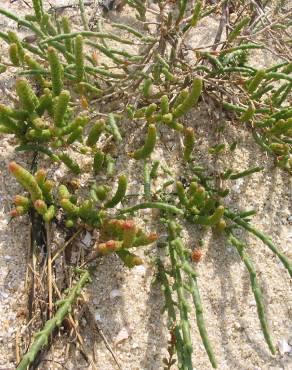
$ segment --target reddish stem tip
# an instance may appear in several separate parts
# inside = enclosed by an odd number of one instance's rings
[[[43,200],[39,199],[34,202],[34,206],[37,208],[41,208],[45,206],[45,204]]]
[[[117,246],[117,242],[114,240],[110,240],[106,242],[106,246],[109,250],[113,250],[113,251],[115,250]]]
[[[11,217],[15,217],[19,216],[19,214],[17,210],[18,209],[12,209],[9,213],[9,214]]]
[[[123,224],[123,228],[126,229],[131,229],[135,228],[135,224],[133,220],[125,220]]]
[[[18,167],[17,163],[13,161],[14,162],[10,162],[8,166],[8,168],[11,173],[15,172],[15,171]]]

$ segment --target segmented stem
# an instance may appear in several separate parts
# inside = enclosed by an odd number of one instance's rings
[[[106,208],[112,208],[122,201],[126,193],[127,185],[127,179],[125,175],[121,175],[119,178],[118,183],[118,187],[115,194],[112,199],[108,201],[105,205]]]
[[[42,40],[41,44],[53,43],[52,42],[65,40],[67,39],[74,38],[78,35],[82,35],[84,37],[94,37],[104,39],[109,39],[122,43],[132,45],[133,43],[132,41],[120,38],[120,37],[114,34],[102,32],[83,31],[79,32],[73,32],[69,34],[68,33],[60,34],[56,36],[47,38]]]
[[[125,208],[119,211],[120,214],[130,213],[141,209],[145,209],[152,208],[159,209],[176,214],[184,215],[184,211],[174,206],[167,203],[159,202],[144,202],[146,203],[137,204],[131,207],[127,208]]]
[[[195,307],[196,314],[197,324],[201,337],[203,344],[208,355],[210,361],[213,367],[213,368],[217,368],[217,364],[213,350],[209,340],[207,332],[203,315],[203,309],[198,287],[197,280],[195,274],[188,273],[189,279],[189,285]],[[187,260],[185,256],[185,251],[184,253],[185,248],[181,239],[177,237],[175,244],[176,250],[180,258],[182,265],[188,264]]]
[[[169,323],[169,327],[172,329],[175,336],[175,344],[178,360],[179,363],[185,366],[184,361],[184,344],[181,333],[181,329],[177,323],[177,317],[175,309],[176,304],[173,300],[172,295],[172,290],[170,285],[166,274],[165,269],[160,259],[157,261],[158,269],[158,276],[161,283],[161,287],[164,294],[165,301],[165,305],[168,315]]]
[[[89,30],[87,18],[85,12],[84,2],[83,0],[79,0],[79,5],[81,17],[83,25],[83,26],[86,31]]]
[[[84,66],[84,58],[83,43],[83,39],[82,35],[77,35],[75,41],[75,57],[76,69],[76,73],[77,81],[80,82],[83,80],[85,71]]]
[[[265,309],[264,305],[262,292],[256,276],[256,272],[252,262],[249,257],[245,250],[246,246],[239,240],[235,236],[231,234],[229,238],[230,243],[236,248],[239,254],[249,273],[252,289],[255,299],[257,307],[258,316],[260,321],[262,330],[266,341],[272,354],[275,354],[275,348],[273,344],[271,336],[269,331],[268,324],[265,313]]]
[[[131,154],[132,157],[138,160],[147,158],[151,154],[154,149],[156,142],[156,129],[155,125],[151,124],[152,125],[149,125],[147,134],[144,145],[143,146],[132,153]]]
[[[52,82],[52,89],[55,96],[59,95],[63,87],[63,68],[60,62],[57,52],[53,47],[49,46],[48,49],[48,60],[50,65],[50,69]]]
[[[292,263],[273,243],[269,237],[244,220],[234,213],[228,210],[225,210],[224,215],[225,213],[225,216],[232,220],[240,226],[253,234],[261,240],[264,244],[268,246],[271,251],[279,258],[285,267],[288,271],[290,275],[291,278],[292,276]]]
[[[67,297],[60,301],[60,306],[57,311],[53,318],[47,321],[43,329],[35,335],[35,340],[21,360],[17,367],[17,370],[26,370],[29,364],[33,362],[37,355],[46,344],[47,346],[50,336],[56,327],[60,327],[65,317],[70,311],[77,298],[80,294],[82,289],[90,280],[90,274],[87,269],[81,276],[79,280],[75,286],[71,290]]]
[[[146,200],[150,200],[151,198],[151,179],[150,175],[149,166],[147,162],[145,162],[144,165],[144,172],[143,170],[144,178],[144,195]]]

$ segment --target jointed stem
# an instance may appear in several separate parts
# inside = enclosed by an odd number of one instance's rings
[[[8,18],[12,19],[20,25],[27,28],[31,29],[37,35],[41,37],[43,37],[45,36],[43,32],[34,25],[33,23],[21,18],[10,12],[2,8],[0,8],[0,14],[2,14]]]
[[[292,276],[292,263],[273,243],[269,237],[244,220],[234,213],[228,210],[224,210],[226,211],[224,212],[225,216],[232,220],[236,223],[243,228],[247,230],[262,240],[263,243],[268,246],[271,251],[279,258],[285,267],[288,271],[290,275],[291,278]]]
[[[248,255],[245,250],[245,245],[233,235],[231,234],[229,238],[230,243],[236,248],[239,254],[249,273],[252,289],[256,302],[258,315],[261,325],[262,330],[266,341],[272,354],[275,354],[275,348],[272,341],[268,326],[268,323],[265,314],[265,308],[264,306],[262,292],[256,276],[256,272],[254,267]]]
[[[41,44],[45,44],[54,42],[55,41],[60,41],[72,38],[74,38],[78,35],[82,35],[84,37],[93,37],[103,39],[109,39],[122,43],[131,45],[134,43],[133,42],[129,40],[123,39],[116,35],[111,33],[101,32],[85,31],[82,31],[78,32],[73,32],[69,34],[60,34],[56,36],[47,38],[41,41]]]
[[[88,23],[85,12],[84,4],[83,0],[79,0],[79,5],[81,16],[82,21],[84,29],[87,30],[89,30]]]
[[[160,259],[156,262],[158,263],[159,278],[162,285],[162,289],[164,294],[165,301],[165,305],[168,315],[170,322],[170,326],[173,329],[176,341],[175,344],[179,363],[183,363],[183,345],[184,345],[179,326],[177,323],[177,318],[175,308],[175,303],[172,298],[172,291],[163,265]]]
[[[90,279],[90,273],[87,269],[82,275],[77,283],[70,292],[67,297],[62,301],[60,306],[53,318],[47,321],[43,329],[34,337],[37,337],[26,353],[17,367],[17,370],[26,370],[29,364],[33,362],[36,357],[38,353],[47,343],[50,336],[53,332],[55,328],[60,326],[62,324],[63,320],[70,310],[77,298],[80,294],[82,289]]]
[[[143,209],[154,208],[159,209],[177,214],[179,214],[183,215],[184,213],[184,211],[178,208],[167,203],[159,202],[147,202],[139,204],[138,204],[131,207],[122,209],[119,214],[123,214],[133,212],[137,210]]]
[[[186,369],[193,370],[191,357],[192,349],[190,334],[190,329],[188,317],[188,305],[185,296],[185,290],[183,286],[183,283],[179,267],[178,266],[178,260],[177,253],[175,249],[173,243],[176,241],[174,240],[170,242],[169,249],[170,256],[172,267],[172,273],[175,279],[175,289],[177,293],[178,301],[178,306],[180,314],[181,324],[183,336],[184,346],[184,351],[182,355],[183,359],[183,363],[185,363]]]
[[[213,350],[209,341],[207,331],[205,325],[203,314],[203,310],[196,277],[194,274],[190,275],[189,273],[189,285],[196,311],[197,324],[202,340],[203,344],[208,355],[210,361],[213,367],[213,368],[217,368],[217,364]],[[185,249],[181,239],[177,237],[176,244],[176,250],[183,265],[188,262],[185,256],[184,249]]]
[[[203,344],[208,355],[210,361],[213,367],[213,368],[217,368],[217,364],[215,356],[209,340],[204,320],[201,300],[198,287],[196,278],[194,277],[190,277],[189,280],[192,296],[195,307],[196,314],[197,324]]]

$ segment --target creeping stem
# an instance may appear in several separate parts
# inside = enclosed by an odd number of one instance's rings
[[[158,270],[158,277],[161,283],[161,287],[164,294],[165,304],[169,319],[169,325],[173,330],[176,339],[175,344],[179,363],[183,363],[183,342],[179,325],[177,323],[177,317],[175,309],[175,303],[172,297],[172,290],[167,277],[166,272],[162,263],[161,260],[157,260]]]
[[[196,314],[197,324],[202,340],[203,344],[208,355],[210,361],[213,367],[213,368],[217,368],[217,364],[213,350],[209,340],[207,332],[203,315],[203,309],[199,291],[196,276],[194,273],[190,274],[189,272],[189,285],[195,307]],[[181,239],[177,237],[176,242],[176,249],[179,256],[183,265],[183,266],[188,263],[184,252],[185,248]]]
[[[275,348],[272,342],[271,336],[269,331],[268,324],[265,313],[265,308],[264,306],[262,292],[257,279],[255,269],[248,255],[245,250],[246,246],[239,240],[235,236],[231,234],[229,238],[229,242],[236,248],[239,254],[249,273],[252,289],[256,302],[258,314],[261,325],[262,330],[266,341],[272,354],[275,354]]]
[[[147,202],[139,204],[138,204],[134,206],[120,210],[119,213],[122,214],[133,212],[137,210],[144,209],[152,208],[159,209],[173,213],[183,215],[184,213],[184,211],[174,206],[167,203],[159,202]]]
[[[43,329],[35,335],[35,340],[26,353],[17,367],[17,370],[26,370],[29,364],[33,362],[37,355],[41,350],[47,344],[50,337],[56,327],[60,327],[66,315],[69,313],[72,306],[80,294],[82,289],[90,280],[90,274],[87,269],[81,276],[79,280],[75,286],[70,292],[67,297],[60,302],[60,306],[57,311],[54,317],[47,321]]]
[[[288,271],[291,277],[292,277],[292,263],[274,244],[269,237],[244,220],[234,213],[228,210],[224,211],[225,216],[232,220],[240,226],[253,234],[259,238],[264,244],[268,246],[268,247],[281,261],[285,267]]]

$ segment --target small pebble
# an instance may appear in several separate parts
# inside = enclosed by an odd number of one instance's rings
[[[120,343],[124,341],[129,338],[130,334],[127,328],[125,327],[123,327],[119,332],[116,337],[114,341],[114,346],[115,346]]]
[[[110,294],[110,299],[114,299],[114,298],[122,296],[122,292],[120,290],[116,289],[115,289],[111,291]]]
[[[102,321],[101,316],[98,312],[95,312],[95,316],[94,316],[96,321],[101,322]]]
[[[282,339],[278,341],[278,346],[280,354],[283,355],[287,353],[290,353],[292,350],[292,348],[285,339]]]
[[[85,248],[89,248],[92,240],[92,236],[91,235],[87,230],[86,233],[83,239],[82,240],[82,244]]]
[[[146,269],[144,265],[138,265],[140,266],[136,266],[131,270],[135,273],[142,274],[140,275],[145,275],[146,273]]]

